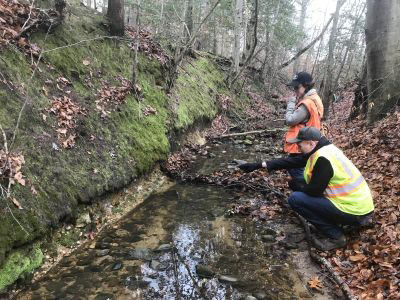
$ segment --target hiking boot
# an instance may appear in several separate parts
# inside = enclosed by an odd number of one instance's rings
[[[323,251],[327,251],[331,250],[345,247],[347,242],[345,236],[343,235],[338,238],[334,239],[333,238],[317,239],[314,237],[312,238],[313,246],[319,250]]]

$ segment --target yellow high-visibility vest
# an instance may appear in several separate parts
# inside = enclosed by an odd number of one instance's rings
[[[307,183],[310,182],[314,166],[318,158],[322,156],[329,160],[333,169],[333,175],[324,193],[324,197],[328,198],[338,209],[346,213],[357,215],[364,215],[374,211],[374,206],[372,196],[367,183],[360,172],[348,158],[344,155],[342,151],[332,144],[330,144],[319,149],[309,157],[304,172],[304,176]],[[314,174],[314,176],[318,176],[318,174]]]

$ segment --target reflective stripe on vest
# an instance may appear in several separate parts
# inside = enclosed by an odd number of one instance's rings
[[[333,169],[333,175],[323,195],[330,200],[338,209],[346,213],[357,215],[363,215],[371,212],[374,208],[372,197],[367,183],[359,171],[349,159],[338,148],[331,144],[323,147],[316,151],[309,159],[304,172],[304,176],[307,183],[310,182],[314,166],[318,158],[322,156],[329,160]]]

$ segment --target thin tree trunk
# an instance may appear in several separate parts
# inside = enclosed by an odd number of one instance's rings
[[[134,25],[135,29],[134,53],[134,55],[132,69],[132,76],[131,85],[132,91],[137,91],[136,85],[137,86],[138,66],[138,52],[140,40],[140,32],[139,23],[140,7],[140,0],[136,3],[136,16]]]
[[[352,110],[350,114],[350,119],[353,119],[361,114],[365,116],[366,116],[368,108],[368,98],[367,77],[367,63],[365,58],[364,63],[365,64],[363,64],[361,77],[359,79],[357,87],[355,90],[354,95],[353,105],[352,106]]]
[[[323,44],[323,38],[321,38],[320,41],[317,52],[312,69],[311,73],[312,77],[314,75],[314,71],[320,55]],[[326,8],[324,15],[324,24],[325,22],[327,13],[327,9]]]
[[[237,74],[239,70],[240,57],[241,47],[242,29],[243,9],[243,0],[236,0],[235,11],[235,31],[234,38],[235,36],[234,42],[233,59],[234,57],[233,74]]]
[[[302,33],[304,33],[305,22],[306,16],[307,7],[309,3],[310,0],[302,0],[301,5],[301,11],[299,23],[299,31]],[[293,73],[295,74],[300,71],[299,70],[300,64],[300,60],[298,59],[295,60],[293,67]],[[303,47],[303,39],[301,39],[298,44],[297,47],[297,52],[299,52]]]
[[[218,49],[218,36],[217,19],[215,15],[214,14],[213,31],[213,54],[217,55]]]
[[[334,63],[334,50],[336,45],[337,27],[339,19],[339,15],[341,6],[343,5],[346,0],[337,0],[335,14],[334,12],[331,32],[328,45],[329,50],[328,51],[327,63],[326,70],[324,78],[323,93],[323,98],[322,98],[324,106],[324,119],[328,118],[329,114],[329,108],[331,101],[332,90],[333,78],[332,78]]]
[[[160,32],[163,27],[163,22],[164,6],[164,0],[160,0],[161,2],[160,14],[160,18],[159,25],[156,30],[156,35]]]
[[[185,30],[185,42],[188,43],[193,33],[193,0],[187,0],[187,6],[185,18],[185,22],[186,24],[187,30]]]
[[[364,13],[366,5],[363,2],[361,11],[354,23],[348,45],[347,44],[346,50],[344,55],[338,72],[333,86],[335,87],[338,85],[339,79],[346,61],[349,52],[350,46],[353,41],[359,22]]]
[[[230,85],[234,83],[239,77],[243,71],[249,64],[254,54],[255,49],[257,45],[257,37],[258,17],[258,0],[254,0],[254,5],[253,14],[254,18],[253,23],[253,32],[252,34],[253,40],[251,44],[251,48],[249,51],[248,56],[244,62],[242,68],[237,73],[230,83]]]

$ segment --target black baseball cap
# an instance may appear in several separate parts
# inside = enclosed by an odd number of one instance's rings
[[[301,128],[296,138],[288,139],[288,142],[291,143],[297,143],[303,141],[319,141],[322,136],[321,132],[316,128],[314,127],[303,127],[305,128]]]
[[[300,72],[295,75],[290,83],[288,83],[288,86],[297,86],[301,84],[306,84],[308,85],[313,83],[313,79],[311,75],[309,73],[305,72]]]

